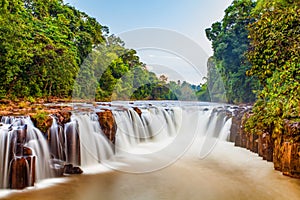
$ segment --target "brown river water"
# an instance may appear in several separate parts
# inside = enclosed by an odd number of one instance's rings
[[[6,196],[1,199],[20,200],[126,200],[156,200],[160,199],[197,200],[236,200],[269,200],[295,200],[300,199],[300,180],[286,177],[273,169],[273,164],[268,162],[264,161],[256,155],[244,149],[234,147],[232,143],[224,142],[219,142],[213,152],[203,159],[198,157],[194,146],[181,158],[173,164],[160,170],[148,173],[134,174],[110,170],[106,170],[96,174],[86,174],[67,177],[64,180],[46,188],[34,188],[21,191],[15,191]]]

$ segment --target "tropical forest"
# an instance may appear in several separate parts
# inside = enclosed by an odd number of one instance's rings
[[[223,12],[222,18],[211,23],[202,32],[211,46],[212,54],[208,56],[205,68],[207,72],[197,83],[187,80],[173,80],[168,73],[160,74],[153,71],[140,55],[141,49],[129,48],[124,40],[92,14],[92,6],[81,9],[75,1],[53,0],[0,0],[0,199],[143,199],[300,199],[300,0],[231,0]],[[164,16],[174,13],[188,15],[183,4],[190,9],[197,4],[189,0],[184,3],[179,1],[143,2],[124,0],[127,6],[122,9],[136,14],[137,22],[142,10],[157,4],[156,10],[168,3]],[[96,4],[116,6],[108,13],[121,12],[116,5],[121,3],[100,1]],[[174,37],[173,47],[185,50],[181,42]],[[200,0],[209,9],[210,3]],[[178,25],[181,21],[177,19],[171,22]],[[142,35],[143,40],[147,40],[148,35]],[[202,19],[194,19],[200,25]],[[175,59],[171,55],[166,59]],[[183,71],[189,72],[182,66]]]

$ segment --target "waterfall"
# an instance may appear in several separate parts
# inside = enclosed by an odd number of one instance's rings
[[[10,131],[9,130],[10,125],[8,124],[3,124],[0,130],[0,157],[1,161],[0,174],[0,188],[7,188],[9,183],[8,179],[9,173],[9,164],[11,159],[10,158],[10,154],[9,154],[11,147],[11,142],[12,136]]]
[[[65,145],[66,160],[69,164],[70,163],[77,165],[80,165],[80,146],[78,128],[78,123],[74,120],[71,119],[71,122],[66,123],[64,126]]]
[[[130,152],[133,148],[142,143],[159,142],[176,136],[181,124],[181,108],[161,108],[153,106],[147,108],[139,108],[142,112],[141,117],[130,107],[124,110],[114,110],[113,113],[118,127],[116,135],[116,148],[117,152],[128,151]]]
[[[100,126],[97,120],[95,120],[95,115],[83,114],[74,114],[72,117],[72,121],[76,121],[78,124],[78,128],[80,144],[80,150],[81,166],[88,166],[96,164],[100,164],[101,160],[106,160],[113,156],[113,151],[112,147],[107,138],[106,139],[101,130]]]
[[[51,116],[53,121],[52,120],[52,124],[48,132],[48,136],[49,144],[50,151],[52,155],[55,159],[61,160],[65,160],[65,155],[64,140],[65,140],[63,127],[57,123],[57,120],[55,116]]]
[[[123,106],[122,108],[112,109],[118,127],[116,135],[116,155],[113,157],[116,163],[107,161],[109,167],[122,171],[133,173],[142,173],[157,170],[167,166],[174,162],[187,152],[191,148],[198,153],[197,157],[204,158],[211,152],[219,140],[227,139],[232,120],[228,120],[226,108],[219,105],[209,104],[205,105],[194,103],[184,103],[183,105],[155,102],[151,102],[151,104],[139,105],[140,112],[134,112],[135,105]]]
[[[200,158],[204,158],[209,155],[219,140],[227,140],[229,136],[231,124],[231,119],[230,119],[226,116],[226,112],[227,111],[222,108],[211,107],[209,115],[205,117],[208,118],[208,122],[207,120],[206,123],[204,130],[204,134],[200,136],[201,139]]]
[[[25,145],[33,149],[34,153],[35,156],[36,154],[36,177],[38,181],[47,178],[53,177],[52,170],[51,172],[50,165],[50,153],[48,145],[42,132],[34,126],[32,122],[29,117],[25,117],[25,122],[28,126],[27,133],[28,131],[27,138],[28,143]]]
[[[2,117],[1,123],[4,123],[0,127],[0,158],[2,162],[0,170],[0,188],[8,188],[9,184],[13,184],[9,181],[12,171],[16,168],[11,168],[19,162],[19,166],[24,166],[28,172],[24,174],[24,180],[30,182],[25,184],[33,185],[34,180],[39,181],[43,179],[52,177],[52,175],[49,164],[50,160],[50,154],[48,146],[43,134],[35,127],[29,117]]]
[[[116,123],[116,132],[112,134],[100,126],[101,106],[94,107],[88,111],[73,111],[69,123],[61,124],[55,116],[51,116],[53,121],[51,126],[45,135],[36,128],[29,117],[2,117],[0,129],[0,188],[6,188],[11,187],[11,171],[16,170],[14,163],[18,163],[28,171],[24,176],[31,186],[36,181],[52,177],[56,162],[60,165],[60,169],[64,171],[64,164],[69,163],[86,167],[102,163],[111,168],[123,171],[136,173],[153,171],[169,165],[184,154],[190,147],[195,148],[201,158],[207,157],[219,140],[227,140],[231,125],[231,118],[226,115],[230,111],[222,106],[214,104],[164,102],[140,102],[131,104],[114,104],[104,109],[108,110]],[[114,145],[106,136],[110,134],[114,138]],[[150,162],[159,158],[154,164]],[[145,164],[140,163],[141,158]],[[192,146],[193,142],[198,144]]]

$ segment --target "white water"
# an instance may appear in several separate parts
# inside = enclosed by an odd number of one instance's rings
[[[113,169],[134,173],[140,173],[154,171],[165,167],[173,163],[177,160],[188,150],[196,138],[200,142],[195,152],[197,152],[197,156],[204,157],[208,155],[220,139],[224,140],[228,137],[231,120],[227,120],[223,113],[214,111],[215,106],[209,105],[196,105],[192,104],[184,105],[161,104],[151,103],[154,105],[148,106],[146,102],[145,105],[139,106],[142,112],[141,116],[130,106],[125,106],[121,109],[112,109],[117,125],[115,152],[113,146],[107,139],[103,133],[99,125],[97,115],[89,113],[74,113],[71,118],[71,122],[65,125],[65,132],[68,127],[74,128],[73,133],[79,134],[80,144],[80,166],[87,168],[101,163]],[[35,128],[29,118],[23,118],[23,123],[28,124],[27,146],[32,148],[37,158],[36,170],[37,180],[39,181],[43,179],[52,177],[49,165],[50,155],[47,142],[41,132]],[[68,144],[62,145],[58,130],[60,128],[54,118],[51,128],[51,141],[56,142],[50,146],[57,149],[58,155],[58,159],[63,159],[63,154],[68,151]],[[2,148],[9,148],[9,145],[5,145],[9,139],[8,126],[4,125],[0,130],[1,135],[0,144]],[[2,188],[7,186],[7,181],[8,172],[8,168],[2,168],[1,177]],[[1,149],[0,155],[0,159],[4,161],[2,164],[9,162],[6,154],[7,150]],[[7,123],[22,123],[12,118],[2,118]],[[66,153],[66,161],[77,164],[73,158],[69,158]]]
[[[113,111],[117,124],[116,147],[116,154],[113,159],[105,162],[106,166],[116,170],[134,173],[141,173],[154,171],[168,166],[178,160],[190,147],[196,138],[198,143],[196,151],[198,157],[205,157],[211,152],[219,140],[228,138],[229,131],[231,124],[231,120],[227,120],[227,118],[223,111],[218,110],[216,106],[208,105],[205,106],[192,104],[180,106],[176,105],[168,106],[159,104],[155,105],[141,107],[142,114],[141,117],[130,107],[126,109],[118,110]]]
[[[130,111],[114,109],[114,114],[121,123],[121,127],[123,140],[118,140],[118,147],[123,150],[118,152],[112,158],[108,157],[108,161],[103,160],[107,166],[122,171],[137,173],[155,171],[151,173],[145,173],[137,175],[129,173],[120,173],[109,170],[101,165],[91,168],[99,158],[98,156],[91,156],[91,161],[83,168],[86,175],[78,176],[72,176],[62,184],[59,179],[50,189],[17,192],[12,199],[109,199],[214,199],[299,199],[300,191],[299,181],[282,176],[279,172],[273,170],[273,165],[262,160],[254,154],[244,149],[234,148],[233,144],[221,141],[227,139],[231,123],[223,112],[218,112],[217,106],[211,105],[197,105],[169,106],[156,105],[148,107],[143,107],[141,118]],[[73,114],[72,128],[77,120],[81,137],[98,138],[93,136],[99,133],[98,125],[95,125],[95,115],[81,114]],[[97,146],[93,140],[83,140],[90,148]],[[91,149],[87,152],[91,155],[97,155],[97,151]],[[128,122],[133,118],[137,124],[131,126]],[[141,132],[127,132],[136,130]]]
[[[99,124],[98,121],[91,120],[95,117],[95,115],[91,116],[87,114],[76,114],[72,116],[72,120],[77,121],[78,123],[79,134],[80,142],[80,150],[81,162],[81,166],[89,166],[93,165],[98,164],[102,161],[100,160],[106,160],[112,157],[113,153],[113,150],[111,145],[107,139],[102,132]]]
[[[50,178],[54,176],[53,175],[50,168],[50,153],[48,145],[46,140],[42,132],[35,127],[29,117],[25,117],[25,124],[27,124],[27,139],[28,143],[24,145],[29,147],[33,150],[35,157],[36,155],[36,180],[39,181],[46,178]]]
[[[63,128],[59,125],[58,124],[56,119],[53,115],[52,117],[53,121],[49,131],[50,136],[47,137],[50,137],[50,144],[49,144],[52,155],[55,159],[64,160],[65,155],[64,150],[64,141]]]
[[[118,110],[113,112],[117,124],[116,143],[116,152],[121,154],[122,152],[137,153],[137,154],[144,153],[140,147],[142,143],[143,144],[151,144],[156,143],[156,148],[150,150],[148,147],[146,152],[150,153],[154,151],[158,151],[169,143],[177,135],[181,125],[182,112],[181,108],[173,108],[168,110],[168,111],[163,108],[152,107],[145,109],[141,109],[142,113],[141,117],[131,108],[124,110],[120,111]],[[158,143],[163,144],[160,148],[157,149]],[[142,151],[137,151],[136,148],[137,148]]]
[[[34,126],[32,122],[29,117],[13,118],[15,117],[2,117],[2,125],[0,129],[0,158],[2,162],[0,170],[0,188],[8,188],[9,179],[9,166],[12,158],[9,158],[9,153],[10,151],[13,138],[12,137],[13,131],[17,129],[20,125],[27,125],[27,133],[25,147],[30,147],[33,152],[33,156],[36,156],[36,180],[37,182],[43,179],[53,177],[51,172],[49,163],[50,159],[50,154],[47,143],[42,133],[36,128]],[[12,156],[13,157],[16,155],[12,154]]]
[[[1,161],[0,166],[1,164],[0,171],[0,188],[7,188],[8,186],[9,165],[10,161],[9,158],[9,154],[11,137],[11,132],[9,132],[9,125],[5,124],[1,127],[0,132],[0,149],[1,147],[0,154],[0,159]]]

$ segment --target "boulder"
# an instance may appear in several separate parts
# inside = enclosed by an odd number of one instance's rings
[[[113,111],[105,109],[100,112],[97,112],[99,123],[103,132],[108,139],[114,144],[115,142],[115,137],[117,129],[117,125],[112,112]]]
[[[137,113],[141,118],[142,112],[138,107],[137,107],[133,107],[133,109],[136,113],[137,111]]]
[[[77,166],[73,166],[72,164],[66,164],[64,167],[64,173],[67,174],[82,174],[83,172],[81,168]]]
[[[16,157],[11,161],[9,175],[9,185],[10,189],[24,189],[24,188],[29,186],[33,186],[35,181],[35,156],[28,156],[24,157]]]
[[[282,170],[283,174],[288,176],[296,178],[300,178],[300,143],[284,142],[283,146],[282,165]]]

